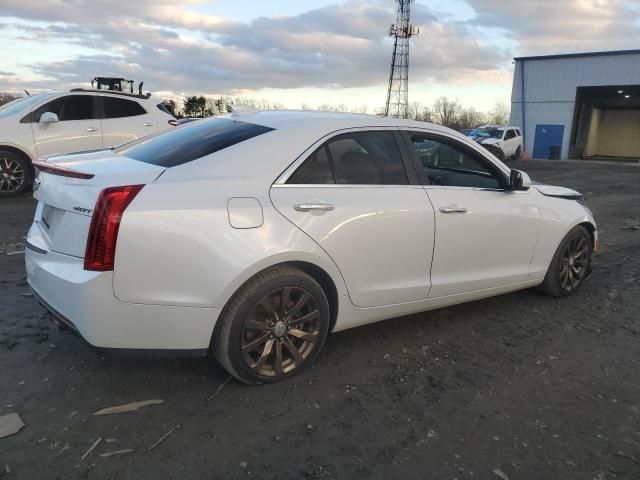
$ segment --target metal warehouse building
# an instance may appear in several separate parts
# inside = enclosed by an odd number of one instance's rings
[[[532,158],[627,158],[640,158],[640,50],[600,52],[516,58],[512,94],[511,124],[521,127],[524,137],[525,147]]]

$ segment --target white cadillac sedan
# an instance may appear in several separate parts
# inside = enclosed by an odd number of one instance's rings
[[[451,130],[425,123],[362,115],[282,111],[255,112],[202,121],[110,150],[64,156],[37,163],[40,173],[34,188],[38,206],[27,239],[26,263],[29,285],[57,324],[75,331],[94,347],[116,353],[194,356],[214,355],[233,376],[249,384],[276,382],[299,373],[319,354],[328,332],[537,286],[556,298],[573,293],[590,273],[591,257],[598,245],[596,223],[577,192],[559,187],[532,185],[526,173],[509,169],[478,144]]]

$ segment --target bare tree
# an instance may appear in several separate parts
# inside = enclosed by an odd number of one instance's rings
[[[407,112],[407,117],[408,119],[417,120],[419,119],[422,109],[423,108],[421,103],[419,102],[412,102],[408,105]]]
[[[457,100],[450,100],[445,96],[443,96],[437,99],[432,108],[433,117],[433,121],[438,124],[455,129],[458,125],[459,119],[462,109],[462,107]]]
[[[429,107],[425,106],[419,114],[419,116],[415,119],[417,120],[432,123],[434,122],[433,110]]]
[[[488,115],[488,122],[495,125],[505,125],[509,123],[510,111],[509,107],[503,102],[497,102],[494,106]]]
[[[355,113],[358,113],[365,114],[368,112],[368,108],[369,108],[367,104],[363,104],[358,107],[355,108]]]
[[[8,93],[1,93],[0,91],[0,105],[3,105],[19,98],[18,96]]]
[[[468,108],[465,108],[461,110],[459,117],[458,125],[459,129],[471,129],[476,128],[486,123],[486,115],[476,110],[472,107]]]

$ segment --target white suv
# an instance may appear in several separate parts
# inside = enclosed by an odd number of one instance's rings
[[[153,99],[149,94],[139,95],[80,89],[64,92],[49,92],[21,98],[0,107],[0,197],[16,195],[31,187],[34,177],[33,160],[52,155],[114,147],[160,131],[172,128],[178,124],[161,102]]]
[[[523,151],[523,141],[521,132],[519,127],[511,126],[495,126],[487,125],[475,129],[468,136],[483,146],[501,160],[514,159],[519,159]]]

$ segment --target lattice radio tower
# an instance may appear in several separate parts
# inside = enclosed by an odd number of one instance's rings
[[[389,82],[389,86],[385,111],[385,115],[400,118],[406,118],[408,110],[408,87],[409,53],[410,38],[418,34],[419,29],[410,24],[410,5],[416,0],[395,0],[397,4],[397,18],[396,23],[391,25],[389,35],[394,37],[394,45]]]

